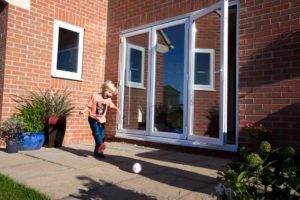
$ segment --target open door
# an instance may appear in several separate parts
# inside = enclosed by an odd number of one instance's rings
[[[189,70],[190,74],[189,83],[189,93],[188,97],[189,101],[189,127],[189,139],[206,143],[222,145],[224,142],[224,135],[227,130],[227,115],[226,117],[227,109],[227,55],[228,16],[228,1],[224,0],[198,12],[191,16],[190,45],[190,63]]]

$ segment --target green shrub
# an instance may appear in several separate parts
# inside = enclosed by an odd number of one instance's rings
[[[23,105],[19,108],[20,112],[20,115],[23,119],[25,123],[25,132],[36,132],[43,131],[44,129],[44,121],[45,109],[40,101],[34,101],[29,105]]]
[[[218,194],[220,199],[229,200],[227,199],[238,200],[252,199],[255,200],[269,200],[273,199],[292,200],[300,199],[300,173],[299,164],[296,163],[295,156],[295,150],[291,147],[272,149],[270,144],[266,141],[264,141],[260,144],[260,148],[255,152],[250,152],[245,148],[241,148],[239,158],[230,162],[228,165],[226,170],[222,171],[218,171],[218,180],[222,180],[222,184],[218,186]]]
[[[16,94],[14,101],[18,103],[17,110],[18,108],[19,112],[18,115],[23,118],[25,125],[24,131],[27,132],[39,132],[44,130],[45,114],[45,107],[43,106],[43,102],[42,98],[34,95],[36,94],[32,92],[25,96],[17,96]]]

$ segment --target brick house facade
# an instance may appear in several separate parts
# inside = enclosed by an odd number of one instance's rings
[[[72,1],[51,1],[31,0],[29,9],[20,8],[11,1],[1,1],[0,18],[0,57],[0,97],[1,121],[9,117],[15,110],[15,105],[10,95],[24,93],[24,89],[34,90],[38,87],[43,90],[52,86],[58,89],[68,88],[72,93],[72,97],[75,101],[76,111],[68,120],[67,131],[64,144],[78,143],[92,140],[86,117],[82,117],[76,114],[84,105],[92,92],[97,91],[103,81],[109,79],[118,84],[119,88],[124,87],[123,94],[128,94],[131,90],[131,96],[118,97],[113,99],[119,106],[122,101],[132,103],[132,107],[124,109],[125,120],[129,113],[134,115],[122,126],[129,129],[138,129],[139,123],[146,120],[138,121],[138,104],[147,108],[147,104],[151,104],[149,95],[153,85],[147,85],[149,73],[156,73],[156,95],[154,99],[163,97],[162,77],[158,77],[164,73],[157,63],[162,62],[157,54],[155,60],[147,60],[152,53],[144,43],[139,44],[145,48],[144,90],[125,87],[120,71],[122,67],[122,45],[121,36],[145,28],[151,29],[149,32],[128,37],[128,41],[137,39],[138,35],[149,37],[144,39],[145,44],[151,41],[150,33],[155,27],[165,23],[177,20],[178,16],[189,18],[194,13],[206,9],[220,1],[216,0],[202,1],[188,0],[122,1],[118,0]],[[240,130],[248,123],[261,123],[273,130],[273,141],[276,146],[291,145],[300,151],[300,90],[298,86],[300,82],[300,0],[248,1],[242,0],[228,2],[235,5],[235,15],[233,19],[229,8],[228,64],[233,67],[228,70],[228,110],[227,119],[228,133],[232,134],[233,147],[228,149],[235,151],[239,147],[248,143]],[[185,124],[188,124],[189,115],[193,115],[191,129],[197,137],[204,135],[210,125],[212,132],[218,132],[220,120],[219,116],[214,123],[207,116],[213,106],[218,103],[222,97],[220,60],[221,56],[221,21],[211,23],[213,19],[208,19],[215,17],[221,13],[216,12],[212,14],[195,20],[197,27],[197,33],[195,48],[208,49],[214,49],[215,61],[214,92],[199,90],[192,91],[196,102],[193,106],[193,114],[190,114],[187,101],[183,115]],[[82,68],[82,80],[72,80],[51,76],[54,20],[59,20],[83,28],[84,32]],[[153,140],[149,136],[141,136],[122,131],[121,137],[128,135],[130,139],[147,140],[157,142],[208,148],[214,148],[215,144],[209,146],[196,143],[187,143],[185,139],[171,138],[170,140],[153,135]],[[113,111],[108,118],[107,135],[118,137],[118,118]],[[151,116],[147,112],[146,126],[139,126],[147,135]],[[149,72],[148,64],[152,66],[156,62],[157,72]],[[185,34],[186,42],[190,40],[190,35]],[[189,93],[182,92],[185,98],[189,98]],[[189,141],[189,131],[185,134]],[[163,102],[163,99],[157,99],[156,102]],[[186,26],[190,31],[190,26],[187,22]],[[224,146],[232,145],[225,142]],[[205,19],[210,20],[206,24]]]

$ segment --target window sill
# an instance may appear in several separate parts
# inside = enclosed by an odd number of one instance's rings
[[[213,92],[216,91],[215,88],[208,87],[194,86],[194,90],[201,91],[209,91]]]
[[[126,86],[130,88],[141,89],[145,90],[146,89],[143,85],[139,84],[137,84],[127,83]]]
[[[84,79],[80,78],[72,77],[68,77],[55,75],[51,75],[51,78],[55,78],[64,79],[76,81],[84,81]]]

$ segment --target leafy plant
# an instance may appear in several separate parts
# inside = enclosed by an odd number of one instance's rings
[[[16,138],[16,133],[24,131],[25,125],[25,124],[22,117],[19,116],[15,114],[1,124],[0,131],[0,138],[5,140],[6,144],[7,143],[12,140]]]
[[[19,115],[23,120],[25,124],[24,132],[36,132],[43,131],[44,129],[45,109],[41,100],[42,99],[35,98],[31,96],[28,97],[30,98],[25,98],[19,97],[18,104],[20,105],[16,108],[20,111]]]
[[[67,89],[62,90],[64,91],[56,90],[56,91],[52,88],[48,89],[44,93],[40,91],[40,93],[35,95],[42,97],[41,98],[43,99],[43,103],[45,108],[45,118],[54,117],[64,118],[69,116],[72,112],[75,107],[73,106],[71,101],[69,99],[71,92],[68,92]]]
[[[74,107],[69,99],[70,93],[65,89],[62,91],[59,90],[55,91],[52,87],[44,92],[39,89],[38,91],[30,91],[27,95],[21,96],[15,95],[14,100],[20,105],[16,108],[20,111],[20,116],[24,118],[25,126],[26,131],[40,131],[44,129],[44,125],[47,121],[49,117],[53,117],[64,118],[70,115],[72,111],[75,107]]]
[[[224,182],[217,187],[219,198],[224,199],[240,200],[249,199],[268,200],[274,199],[295,200],[300,198],[300,171],[299,166],[296,162],[294,149],[291,147],[272,149],[270,143],[264,140],[260,145],[259,149],[255,152],[250,152],[245,148],[241,148],[239,158],[230,162],[227,169],[223,171],[218,171],[219,176],[218,179]]]

